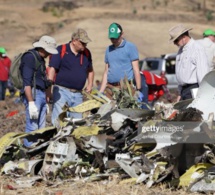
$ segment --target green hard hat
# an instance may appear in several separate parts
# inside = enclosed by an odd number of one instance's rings
[[[209,35],[215,36],[215,31],[211,30],[212,29],[208,29],[203,32],[203,36],[206,36],[204,37],[209,36],[211,36]]]
[[[6,54],[6,52],[5,48],[1,47],[0,48],[0,53],[2,54]]]

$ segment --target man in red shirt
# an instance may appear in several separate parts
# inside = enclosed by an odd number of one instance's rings
[[[0,101],[4,100],[5,98],[5,93],[7,86],[7,82],[9,78],[9,72],[11,64],[11,60],[7,57],[5,48],[1,47],[0,48]]]

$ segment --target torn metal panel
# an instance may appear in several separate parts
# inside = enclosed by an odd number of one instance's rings
[[[73,135],[76,139],[80,139],[82,137],[90,136],[94,135],[98,135],[101,130],[102,130],[104,129],[96,125],[91,125],[93,126],[82,126],[78,127],[75,129],[74,130],[71,135]]]
[[[8,174],[12,175],[21,176],[28,175],[33,176],[37,175],[42,166],[43,159],[37,159],[35,160],[21,160],[17,162],[10,161],[4,165],[2,169],[1,170],[1,174],[5,174],[8,175]],[[21,170],[23,171],[20,171]]]
[[[125,120],[129,118],[128,117],[122,114],[115,112],[111,115],[112,122],[111,126],[115,132],[116,131],[117,131],[122,127]]]
[[[179,110],[186,109],[187,108],[189,104],[192,104],[190,103],[194,100],[192,99],[188,99],[186,100],[182,100],[178,102],[177,102],[173,105],[174,107],[174,109]]]
[[[149,179],[146,184],[148,186],[146,187],[151,187],[159,178],[161,175],[165,173],[167,162],[155,162],[154,164],[154,168],[152,169],[151,170],[150,174]]]
[[[131,158],[129,154],[125,154],[126,153],[122,154],[116,154],[115,160],[120,166],[130,177],[137,178],[141,171],[141,166],[135,161]]]
[[[66,137],[68,138],[63,138],[58,140],[52,141],[50,143],[49,147],[47,148],[43,164],[42,168],[40,173],[47,179],[48,179],[54,176],[57,170],[66,162],[73,161],[77,161],[78,157],[76,153],[76,146],[72,137]]]
[[[82,113],[88,111],[89,111],[95,108],[99,108],[102,104],[98,101],[94,100],[88,100],[84,102],[83,103],[78,105],[75,107],[70,107],[69,110],[71,112],[77,112]]]
[[[215,89],[215,84],[214,80],[215,76],[215,70],[213,70],[206,74],[199,86],[199,87],[196,98],[188,105],[188,107],[192,107],[197,109],[203,112],[203,119],[206,120],[208,119],[209,114],[214,112],[215,110],[215,97],[214,93]],[[210,102],[211,103],[206,103],[206,102]]]
[[[83,140],[82,138],[83,145],[84,144],[83,148],[87,151],[92,151],[90,152],[98,151],[103,153],[106,149],[106,143],[107,135],[105,134],[101,134],[94,136],[90,136],[87,140],[87,138],[86,136]]]
[[[191,166],[179,179],[179,183],[178,186],[181,187],[187,187],[200,178],[204,177],[205,171],[206,170],[213,166],[212,165],[208,163],[199,163],[199,164]]]
[[[101,106],[97,112],[97,114],[99,114],[102,118],[104,116],[109,112],[114,109],[116,105],[115,104],[114,102],[110,102],[112,103],[108,103],[101,105]]]
[[[137,121],[152,118],[150,117],[154,116],[155,112],[154,110],[149,110],[139,109],[121,108],[123,109],[117,109],[116,112],[126,116],[128,117],[132,120]]]
[[[21,141],[18,139],[24,136],[25,135],[26,135],[25,133],[19,134],[21,133],[15,133],[11,132],[9,133],[8,133],[0,138],[0,158],[1,158],[7,147],[11,145],[12,144],[14,144],[21,145]]]
[[[215,182],[214,180],[210,181],[212,180],[206,180],[208,179],[204,178],[199,181],[194,183],[189,189],[190,192],[201,192],[207,194],[213,193],[215,190]]]

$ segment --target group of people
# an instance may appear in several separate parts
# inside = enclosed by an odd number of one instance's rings
[[[75,107],[83,102],[82,89],[89,93],[92,91],[94,76],[94,72],[91,53],[87,46],[87,44],[92,41],[84,29],[78,28],[72,34],[71,39],[68,43],[58,46],[54,38],[46,35],[41,37],[37,42],[33,43],[33,49],[22,57],[20,68],[23,80],[23,89],[21,90],[22,100],[26,109],[26,127],[25,132],[30,132],[45,127],[46,114],[48,110],[48,102],[52,99],[53,104],[52,111],[52,124],[57,126],[59,114],[63,111],[62,108],[66,104],[70,107]],[[102,81],[99,85],[99,91],[103,93],[107,85],[116,87],[120,86],[120,80],[126,76],[128,79],[130,84],[133,84],[133,79],[136,84],[132,86],[137,97],[142,98],[141,87],[141,81],[138,61],[139,57],[137,47],[132,43],[127,41],[123,36],[123,31],[122,26],[116,23],[112,23],[109,28],[108,36],[112,44],[107,49],[105,55],[105,69]],[[67,117],[82,118],[82,113],[69,112]],[[44,59],[49,56],[49,67],[48,72],[46,75],[45,61]],[[24,143],[25,147],[30,147],[33,143],[25,138]],[[37,60],[40,64],[39,68],[36,68]],[[34,86],[33,82],[36,82]]]
[[[56,40],[52,37],[46,35],[41,37],[39,40],[33,43],[33,49],[22,57],[20,68],[23,80],[23,88],[21,91],[22,100],[26,109],[26,127],[25,132],[30,132],[45,127],[46,114],[49,109],[47,104],[52,99],[53,103],[52,112],[52,124],[56,126],[58,116],[62,111],[62,107],[66,104],[70,107],[74,107],[83,102],[82,89],[90,93],[93,87],[94,73],[91,51],[87,48],[87,44],[92,41],[84,29],[79,28],[72,33],[71,40],[65,44],[57,46]],[[120,87],[120,81],[126,77],[132,87],[134,96],[138,97],[137,101],[143,101],[144,97],[145,81],[141,77],[139,66],[139,56],[137,47],[132,43],[126,40],[123,35],[123,30],[121,25],[117,23],[112,23],[108,29],[108,37],[112,44],[106,48],[104,61],[105,67],[101,83],[98,83],[98,90],[102,93],[109,87]],[[191,89],[197,87],[207,72],[214,68],[215,54],[206,55],[206,50],[188,34],[191,28],[187,28],[180,24],[169,29],[170,40],[180,48],[176,59],[176,76],[179,84],[180,94],[179,100],[191,98]],[[205,47],[212,47],[214,43],[210,45],[210,35],[214,40],[215,32],[211,30],[204,31]],[[80,113],[69,112],[67,117],[82,118]],[[45,57],[50,57],[48,74],[46,71]],[[26,139],[23,144],[29,148],[33,143]],[[209,58],[212,58],[212,63],[209,67]],[[36,68],[36,62],[39,62],[40,66]],[[4,84],[1,82],[1,86],[0,90],[2,90]],[[0,62],[1,64],[1,58],[6,56],[0,56]],[[0,70],[2,69],[0,64]]]

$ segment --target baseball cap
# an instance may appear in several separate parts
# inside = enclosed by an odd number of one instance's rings
[[[0,48],[0,54],[4,57],[8,56],[6,55],[6,51],[5,48],[1,47]]]
[[[112,23],[109,27],[109,38],[115,38],[115,39],[119,38],[120,35],[122,31],[122,27],[120,25],[116,23]]]
[[[215,36],[215,31],[211,30],[212,29],[208,29],[203,32],[203,36],[211,36],[209,35]]]
[[[89,38],[87,33],[84,29],[78,28],[78,29],[74,31],[72,35],[72,39],[77,39],[84,43],[88,43],[91,42],[91,39]]]

